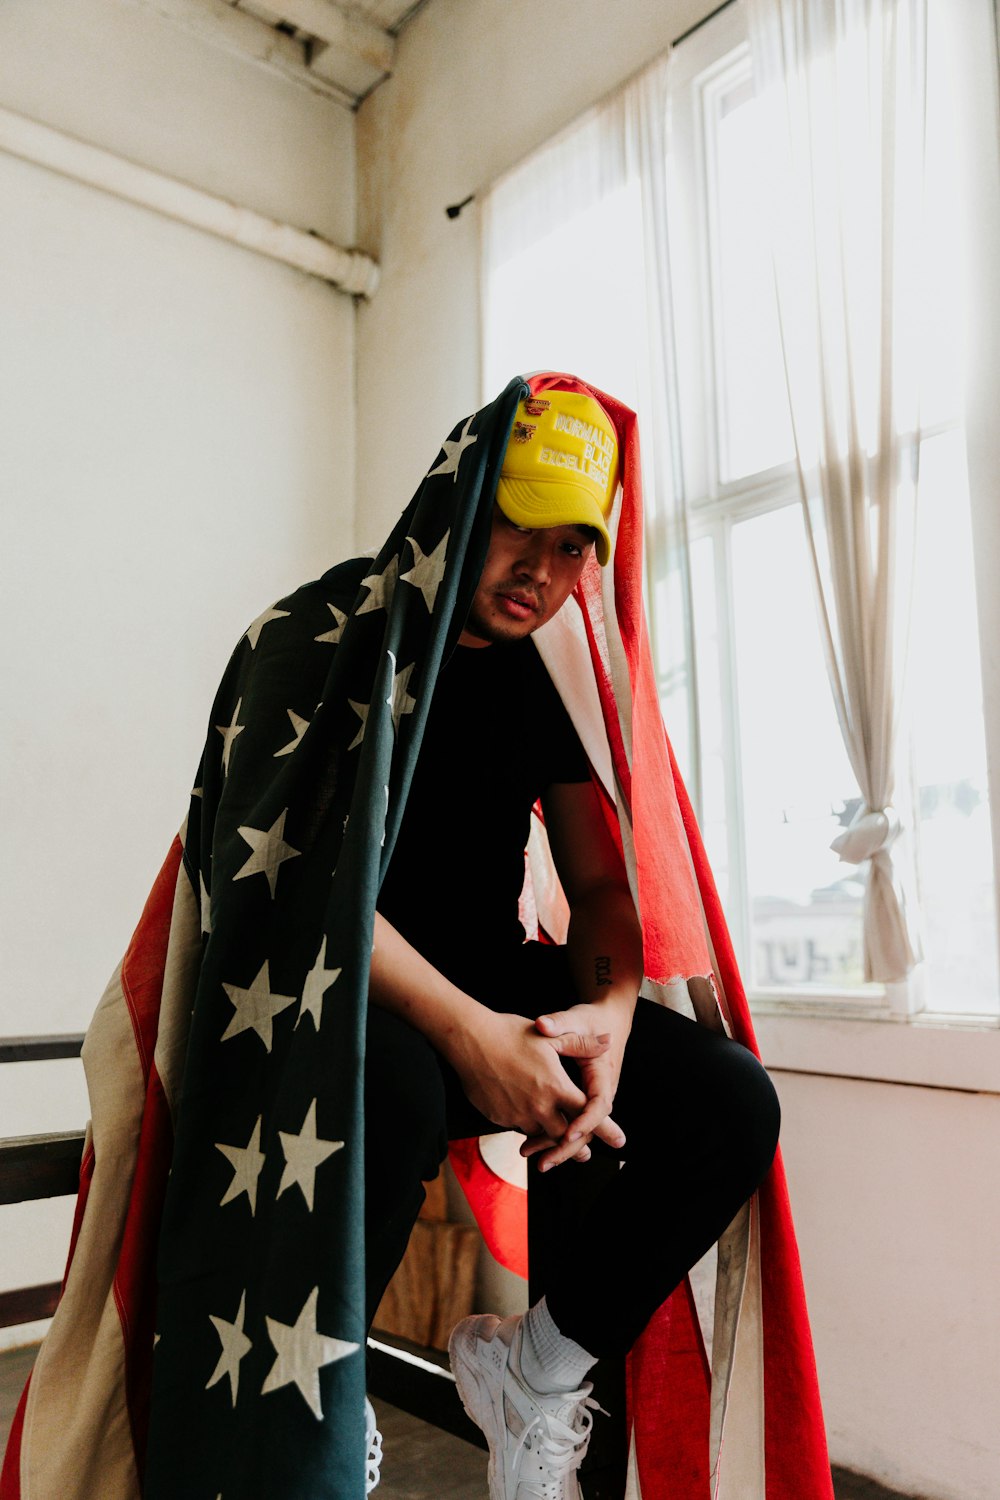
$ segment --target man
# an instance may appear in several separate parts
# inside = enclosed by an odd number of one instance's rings
[[[684,1500],[699,1500],[719,1459],[727,1411],[752,1438],[726,1448],[734,1491],[749,1500],[826,1500],[831,1494],[811,1345],[779,1162],[741,1210],[773,1153],[778,1116],[768,1080],[745,1046],[753,1032],[704,852],[664,735],[641,615],[641,473],[634,414],[570,376],[521,378],[455,428],[377,556],[344,561],[260,614],[237,644],[215,698],[186,820],[152,889],[137,930],[99,1005],[83,1048],[92,1112],[64,1292],[13,1425],[0,1483],[0,1500],[178,1500],[358,1500],[376,1477],[378,1445],[364,1414],[366,1329],[450,1137],[515,1126],[548,1185],[621,1154],[596,1212],[569,1224],[542,1299],[523,1319],[460,1324],[452,1348],[463,1400],[491,1438],[494,1495],[571,1496],[591,1410],[585,1376],[595,1357],[654,1344],[633,1380],[637,1463],[646,1500],[659,1500],[664,1447]],[[524,941],[517,910],[530,808],[539,797],[572,919],[565,946]],[[711,1387],[690,1298],[670,1296],[666,1325],[655,1309],[724,1229]]]
[[[607,565],[613,548],[607,524],[618,483],[616,430],[596,398],[581,391],[554,390],[519,404],[497,486],[489,551],[457,648],[439,676],[403,821],[379,898],[369,992],[366,1099],[368,1308],[371,1315],[402,1252],[422,1195],[420,1180],[434,1174],[447,1139],[507,1128],[524,1133],[523,1151],[543,1173],[601,1150],[620,1153],[624,1166],[581,1222],[567,1224],[559,1277],[523,1319],[468,1318],[450,1340],[452,1363],[466,1410],[490,1440],[492,1500],[579,1496],[575,1470],[584,1455],[594,1404],[583,1378],[598,1355],[625,1354],[691,1265],[714,1243],[768,1169],[777,1140],[778,1107],[771,1083],[751,1052],[638,995],[643,982],[642,933],[621,855],[609,830],[582,746],[529,638],[567,604],[594,552]],[[566,948],[526,941],[517,917],[531,809],[537,798],[571,917]],[[657,1188],[669,1176],[676,1192],[665,1229]],[[617,1094],[627,1132],[610,1113]],[[743,1149],[724,1151],[731,1133]]]

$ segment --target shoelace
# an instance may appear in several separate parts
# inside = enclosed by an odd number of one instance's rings
[[[594,1411],[609,1415],[595,1399],[582,1393],[572,1414],[575,1425],[571,1425],[553,1413],[542,1410],[524,1428],[514,1452],[513,1461],[515,1471],[522,1451],[529,1443],[534,1433],[538,1433],[538,1448],[544,1456],[553,1479],[560,1482],[579,1466],[583,1459],[592,1426]],[[543,1494],[552,1487],[546,1483],[535,1493]]]
[[[382,1459],[382,1436],[375,1423],[375,1414],[370,1402],[366,1400],[366,1438],[369,1449],[366,1464],[366,1495],[376,1487],[380,1478],[380,1466]]]

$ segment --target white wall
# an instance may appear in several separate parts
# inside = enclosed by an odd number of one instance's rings
[[[374,545],[403,508],[453,424],[480,404],[480,375],[476,209],[472,203],[453,221],[444,210],[487,184],[629,75],[713,7],[703,0],[553,0],[540,5],[529,0],[433,0],[401,36],[395,75],[364,102],[358,114],[359,247],[376,256],[384,269],[380,290],[371,305],[358,308],[358,535],[362,546]],[[393,441],[384,441],[389,420]]]
[[[903,1490],[940,1500],[995,1500],[1000,1475],[996,1407],[1000,1378],[1000,1279],[996,1273],[1000,1220],[995,1185],[1000,1179],[1000,1097],[955,1091],[774,1072],[783,1111],[782,1142],[799,1239],[833,1459]]]
[[[2,535],[0,540],[5,861],[0,920],[0,1035],[83,1030],[119,957],[186,807],[218,678],[244,626],[273,599],[353,551],[354,492],[353,300],[301,273],[0,153],[0,424]],[[355,236],[354,119],[343,107],[194,39],[131,0],[8,0],[0,9],[0,104],[221,196],[349,245]],[[87,1114],[80,1064],[7,1065],[0,1076],[0,1135],[82,1127]],[[72,1204],[65,1201],[0,1210],[0,1288],[42,1282],[61,1276]]]
[[[1000,1467],[994,1397],[1000,1381],[1000,1305],[995,1248],[1000,1241],[1000,1200],[997,1195],[1000,1098],[946,1089],[775,1073],[784,1108],[783,1138],[834,1461],[935,1500],[995,1500]],[[380,292],[358,319],[358,540],[373,545],[402,508],[453,422],[479,404],[478,258],[474,207],[451,222],[443,210],[489,182],[641,65],[713,7],[708,0],[627,0],[610,8],[604,0],[506,0],[433,0],[402,36],[395,76],[365,102],[358,114],[359,243],[383,264]]]

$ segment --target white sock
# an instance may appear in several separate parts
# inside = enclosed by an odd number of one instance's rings
[[[573,1391],[579,1388],[589,1370],[597,1359],[577,1343],[560,1332],[543,1297],[521,1319],[520,1373],[530,1387],[541,1394]]]

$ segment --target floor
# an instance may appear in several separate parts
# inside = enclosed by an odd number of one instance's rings
[[[375,1400],[374,1404],[383,1441],[383,1458],[378,1500],[471,1500],[475,1497],[487,1497],[486,1455],[463,1441],[440,1432],[403,1412]],[[834,1472],[835,1500],[920,1500],[920,1497],[904,1497],[869,1480],[837,1468]]]
[[[483,1452],[398,1410],[376,1400],[375,1405],[384,1451],[378,1500],[486,1500],[486,1456]],[[35,1355],[34,1346],[0,1353],[0,1453],[4,1448],[10,1423]],[[834,1470],[836,1500],[905,1500],[902,1496],[844,1470]]]

